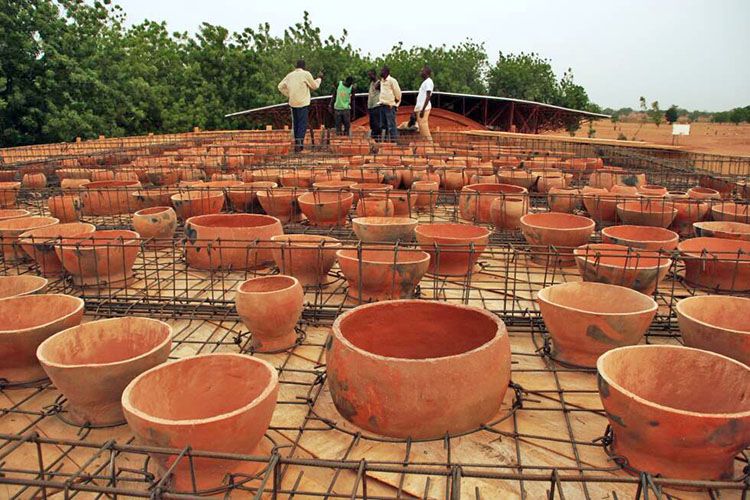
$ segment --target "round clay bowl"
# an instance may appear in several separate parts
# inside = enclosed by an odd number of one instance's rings
[[[677,214],[677,210],[671,202],[665,202],[653,200],[646,201],[641,200],[622,203],[617,204],[617,213],[619,218],[624,224],[660,227],[665,228],[671,225]]]
[[[159,365],[137,376],[122,392],[122,405],[126,420],[138,443],[148,446],[166,447],[182,449],[188,446],[195,450],[251,455],[264,454],[256,451],[270,423],[276,404],[279,384],[276,369],[266,361],[250,356],[225,353],[195,356]],[[223,486],[229,473],[254,475],[263,464],[258,462],[193,457],[192,460],[180,460],[172,470],[175,491],[192,492],[191,462],[195,473],[195,484],[199,491]],[[176,455],[153,454],[152,458],[164,473],[175,463]]]
[[[678,302],[675,308],[682,337],[687,346],[714,352],[730,357],[750,366],[750,324],[747,320],[747,313],[750,309],[750,298],[713,295],[688,297]]]
[[[92,224],[77,222],[63,224],[56,224],[24,232],[19,237],[18,243],[26,254],[38,265],[40,273],[45,276],[56,276],[61,274],[63,270],[62,264],[55,251],[56,244],[63,238],[95,232],[96,227]]]
[[[341,250],[337,251],[336,255],[342,272],[346,278],[349,286],[348,297],[359,303],[382,300],[403,299],[413,298],[416,287],[428,269],[430,261],[430,255],[424,251],[405,249],[397,247],[392,249],[363,249],[359,251],[355,249]]]
[[[41,277],[30,275],[17,275],[13,276],[0,276],[0,299],[33,294],[38,293],[43,293],[47,286],[48,280]]]
[[[556,360],[569,365],[584,367],[594,367],[599,356],[612,348],[637,344],[648,329],[656,313],[657,304],[651,297],[631,289],[616,285],[590,282],[569,282],[544,288],[538,294],[538,303],[545,324],[553,341],[552,355]]]
[[[82,214],[82,202],[79,195],[61,195],[57,196],[53,196],[48,199],[48,207],[51,215],[64,223],[69,222],[75,222],[79,220]]]
[[[600,224],[617,222],[617,213],[616,209],[618,204],[625,200],[632,198],[628,195],[610,193],[605,190],[602,193],[589,191],[584,191],[583,198],[583,205],[591,218]]]
[[[200,269],[223,269],[242,270],[263,268],[273,263],[271,237],[283,234],[283,229],[280,221],[273,216],[254,214],[216,214],[192,217],[185,222],[185,254],[188,265]]]
[[[172,241],[177,225],[177,217],[175,212],[171,206],[156,206],[137,211],[133,216],[133,227],[143,238],[148,240],[147,245],[153,247],[167,247],[172,246]]]
[[[487,223],[491,222],[491,207],[493,202],[498,198],[509,197],[517,198],[528,194],[528,189],[516,185],[506,184],[470,184],[462,188],[459,197],[459,214],[462,219],[469,220],[474,222]]]
[[[354,204],[358,203],[359,199],[364,197],[369,196],[375,193],[381,193],[393,189],[392,185],[377,183],[355,183],[351,185],[351,191],[354,195]]]
[[[300,195],[297,199],[300,208],[302,212],[313,226],[327,227],[344,226],[347,221],[347,215],[352,205],[354,198],[354,193],[322,192],[311,192]]]
[[[527,197],[517,197],[506,196],[497,198],[492,202],[490,211],[491,221],[496,229],[516,230],[520,229],[520,219],[528,213],[529,201]]]
[[[84,214],[98,216],[124,214],[133,212],[137,207],[133,201],[132,196],[133,191],[141,186],[139,181],[125,181],[103,180],[88,183],[82,186],[81,197]]]
[[[441,276],[464,276],[472,272],[476,263],[489,241],[490,231],[485,228],[473,225],[452,223],[437,223],[433,224],[418,224],[415,230],[416,237],[419,247],[430,255],[429,273]]]
[[[674,232],[667,229],[649,226],[624,225],[604,227],[601,232],[604,243],[611,243],[645,250],[656,251],[662,250],[669,251],[676,249],[679,241],[679,235]]]
[[[721,199],[721,195],[719,191],[710,188],[704,187],[695,187],[688,189],[687,196],[693,199],[706,200],[717,200]]]
[[[79,425],[88,424],[105,426],[124,423],[121,401],[123,389],[139,374],[166,361],[171,348],[171,327],[164,322],[148,318],[126,317],[88,322],[62,331],[48,338],[37,348],[37,357],[50,379],[68,400],[67,415],[71,421]]]
[[[339,191],[350,191],[353,186],[358,184],[354,181],[330,180],[328,181],[321,181],[313,183],[312,187],[319,190],[336,192]],[[383,185],[385,190],[388,187]]]
[[[388,242],[393,243],[399,241],[411,241],[414,237],[414,232],[418,223],[417,219],[406,217],[357,217],[352,220],[353,229],[358,238],[364,242]]]
[[[13,206],[16,204],[18,192],[20,188],[21,184],[20,182],[0,182],[0,208],[8,208]]]
[[[645,294],[652,294],[664,279],[672,264],[672,260],[656,252],[644,250],[635,250],[624,245],[610,244],[605,243],[584,245],[574,250],[575,259],[580,275],[584,281],[613,284],[630,288]]]
[[[639,193],[644,196],[655,197],[661,197],[666,196],[668,191],[666,187],[657,185],[642,185],[638,190]]]
[[[357,217],[394,217],[394,205],[392,201],[386,198],[369,196],[365,196],[358,201],[355,212]]]
[[[418,209],[433,208],[436,206],[439,193],[439,181],[414,181],[411,186],[411,195],[416,198],[414,204]]]
[[[225,202],[225,197],[222,191],[199,189],[194,191],[188,191],[171,195],[171,203],[180,219],[186,220],[192,217],[204,215],[217,214],[221,212]]]
[[[10,219],[14,219],[23,217],[27,217],[31,215],[30,211],[23,209],[0,209],[0,221],[2,221]]]
[[[388,190],[384,192],[376,192],[368,196],[371,198],[378,198],[388,200],[393,203],[394,213],[394,217],[409,217],[416,206],[417,197],[416,193],[400,190]]]
[[[237,290],[235,298],[237,311],[241,319],[252,335],[252,346],[254,351],[263,352],[270,352],[284,350],[293,346],[296,342],[295,328],[303,310],[304,291],[299,281],[294,277],[282,275],[273,275],[250,279],[240,284]]]
[[[634,469],[669,478],[689,480],[732,480],[734,476],[734,457],[750,443],[750,367],[718,354],[685,347],[661,345],[643,345],[614,349],[601,356],[597,363],[599,394],[613,431],[612,452],[626,459]]]
[[[121,287],[126,285],[133,275],[133,267],[140,248],[139,234],[133,231],[121,230],[98,230],[90,233],[80,234],[65,238],[55,245],[55,251],[64,268],[72,277],[75,284],[84,286],[115,287]]]
[[[276,188],[278,184],[268,181],[258,181],[254,182],[248,182],[238,186],[227,189],[227,195],[233,209],[238,212],[252,212],[255,208],[259,207],[257,192],[261,190]]]
[[[177,187],[172,187],[170,188],[157,188],[138,190],[130,194],[134,200],[134,206],[138,207],[142,209],[160,206],[172,206],[172,198],[177,192]]]
[[[14,262],[24,258],[25,254],[18,243],[18,239],[21,234],[33,229],[37,229],[58,224],[59,220],[53,217],[37,216],[0,220],[0,246],[2,246],[3,257],[6,263]]]
[[[750,205],[738,204],[731,202],[722,202],[711,205],[711,210],[712,218],[716,221],[722,221],[735,222],[750,223],[750,210],[747,209]]]
[[[396,438],[430,439],[470,431],[490,421],[500,408],[510,379],[510,347],[505,325],[498,317],[480,308],[419,300],[398,300],[359,306],[339,316],[333,324],[333,336],[326,355],[328,381],[333,401],[340,414],[350,422],[373,433]]]
[[[528,190],[530,188],[537,182],[538,176],[522,170],[502,170],[498,172],[497,176],[500,183],[518,186]]]
[[[47,377],[36,357],[36,350],[43,341],[55,333],[79,324],[83,316],[84,302],[80,298],[59,294],[37,294],[8,298],[0,300],[0,362],[0,377],[12,383],[35,381]]]
[[[300,192],[297,188],[276,188],[274,189],[260,190],[255,193],[261,206],[266,214],[276,217],[283,223],[298,221],[300,217],[299,212],[299,206],[297,202],[297,198]]]
[[[324,284],[326,277],[333,266],[336,258],[336,251],[342,246],[340,241],[334,237],[304,234],[291,234],[287,235],[277,235],[270,238],[273,243],[273,257],[280,273],[297,278],[303,286],[316,286]]]
[[[547,197],[548,204],[550,211],[554,212],[571,213],[580,208],[582,200],[581,194],[579,189],[571,188],[558,188],[554,187],[549,190]]]
[[[586,217],[563,213],[550,212],[524,215],[520,220],[521,229],[527,242],[533,247],[547,247],[545,248],[532,248],[531,258],[536,264],[546,265],[556,263],[563,266],[574,265],[573,249],[586,243],[594,230],[595,222]]]
[[[750,242],[730,239],[701,237],[683,241],[678,246],[685,264],[685,280],[689,285],[720,292],[729,292],[750,291]]]
[[[728,239],[734,239],[750,241],[750,224],[738,222],[716,221],[708,221],[704,222],[697,222],[692,225],[696,236],[701,237],[712,237]]]

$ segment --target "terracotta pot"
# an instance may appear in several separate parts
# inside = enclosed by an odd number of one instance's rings
[[[750,291],[750,242],[729,239],[700,237],[682,241],[678,246],[685,264],[685,280],[689,285],[719,292],[733,292]]]
[[[140,182],[136,181],[121,181],[107,180],[105,181],[97,181],[88,183],[82,186],[82,190],[80,194],[83,207],[83,213],[87,215],[93,215],[97,216],[112,215],[132,213],[136,207],[133,202],[131,194],[140,186]]]
[[[51,215],[63,223],[70,222],[75,222],[79,221],[82,214],[83,205],[79,195],[59,195],[57,196],[53,196],[48,199],[48,206]]]
[[[701,200],[721,200],[721,194],[716,190],[710,188],[704,187],[692,187],[687,191],[687,195],[689,198]]]
[[[639,192],[637,186],[626,186],[617,184],[611,187],[609,191],[610,193],[622,195],[627,196],[633,196],[633,197],[637,196]]]
[[[335,261],[335,253],[341,246],[341,242],[337,239],[332,237],[307,234],[291,234],[289,235],[278,235],[270,237],[273,244],[273,258],[281,274],[292,276],[298,279],[303,286],[318,286],[324,284],[325,280]]]
[[[693,224],[694,234],[699,237],[712,237],[728,239],[734,239],[750,241],[750,224],[735,222],[712,221],[710,222],[697,222]]]
[[[414,231],[418,223],[417,219],[405,217],[357,217],[352,220],[352,224],[354,232],[361,241],[370,243],[375,242],[388,242],[393,243],[399,241],[411,241],[414,237]]]
[[[434,224],[418,224],[414,231],[420,248],[430,255],[429,273],[441,276],[464,276],[473,272],[476,263],[489,241],[490,231],[482,227],[464,224],[448,223],[438,223]]]
[[[594,221],[586,217],[563,213],[550,212],[523,215],[520,220],[521,229],[528,244],[535,248],[531,248],[531,258],[533,262],[543,265],[557,264],[563,266],[569,266],[574,264],[573,249],[586,243],[593,232],[595,225]]]
[[[711,205],[711,212],[712,218],[716,221],[741,222],[746,223],[750,223],[750,211],[748,208],[750,205],[738,204],[731,202],[722,202]]]
[[[21,234],[32,229],[37,229],[58,224],[59,220],[53,217],[35,216],[9,219],[0,221],[0,244],[6,264],[19,261],[25,258],[25,254],[18,243],[18,239]]]
[[[436,206],[439,193],[439,182],[433,181],[415,181],[411,184],[411,195],[415,197],[414,207],[418,209],[428,208],[432,209]]]
[[[332,180],[327,181],[320,181],[313,183],[313,188],[321,190],[332,191],[350,191],[357,183],[354,181]],[[387,185],[385,188],[387,189]]]
[[[359,199],[363,197],[369,196],[374,194],[389,191],[394,188],[390,185],[377,183],[356,183],[352,184],[350,189],[353,194],[354,192],[354,204],[358,203]]]
[[[149,182],[157,186],[168,186],[177,184],[179,177],[179,171],[174,169],[165,167],[166,168],[151,168],[146,171],[146,176]]]
[[[106,182],[115,180],[115,175],[113,171],[100,169],[92,169],[91,176],[91,180],[95,182]]]
[[[47,183],[47,179],[44,173],[28,173],[23,176],[22,181],[22,187],[29,189],[41,189],[45,188]]]
[[[384,197],[364,196],[358,203],[355,212],[358,217],[394,217],[394,205],[392,200]]]
[[[241,212],[250,213],[255,211],[260,206],[257,196],[257,192],[278,187],[275,182],[265,181],[258,181],[254,182],[247,182],[241,185],[227,189],[227,193],[232,209],[237,212]]]
[[[644,345],[619,348],[602,355],[597,362],[599,393],[613,432],[612,453],[627,459],[629,466],[641,471],[670,478],[690,480],[731,480],[734,476],[734,457],[750,444],[750,367],[715,353],[683,347],[662,345]]]
[[[680,237],[676,233],[667,229],[649,226],[625,225],[605,227],[601,232],[603,242],[616,244],[639,249],[654,251],[658,251],[662,250],[670,252],[676,248]]]
[[[549,191],[547,198],[549,209],[553,212],[572,213],[581,207],[582,198],[579,190],[575,188],[564,188],[552,187]]]
[[[583,204],[590,217],[599,224],[611,224],[617,222],[617,205],[632,198],[632,196],[621,194],[592,192],[591,190],[583,190]]]
[[[134,191],[131,195],[134,201],[134,206],[141,210],[146,208],[172,206],[172,196],[178,193],[178,187],[161,187],[157,188],[145,189]]]
[[[21,184],[20,182],[0,182],[0,208],[7,208],[12,207],[16,205],[17,197]]]
[[[0,170],[0,181],[4,182],[8,182],[15,181],[18,170],[16,169],[4,169]]]
[[[199,190],[195,191],[187,191],[175,194],[171,196],[171,201],[176,213],[181,220],[186,220],[192,217],[213,214],[219,214],[224,206],[225,198],[223,192],[212,191],[208,190]]]
[[[457,168],[446,169],[448,168],[437,171],[441,178],[441,186],[447,191],[456,191],[461,189],[465,184],[464,170]]]
[[[284,187],[292,187],[309,188],[312,184],[312,174],[308,171],[303,171],[296,170],[292,171],[286,171],[281,173],[280,178],[281,185]]]
[[[172,246],[172,241],[177,225],[177,217],[175,211],[169,206],[147,208],[136,212],[133,216],[133,226],[136,231],[142,238],[152,240],[145,244],[152,247],[162,248]]]
[[[57,276],[62,274],[63,268],[55,250],[56,245],[64,238],[92,233],[97,229],[93,224],[74,222],[73,223],[57,224],[30,230],[19,235],[18,244],[29,257],[37,264],[40,273],[44,276]]]
[[[266,214],[276,217],[283,223],[294,222],[299,221],[301,217],[297,197],[304,192],[294,188],[278,188],[256,191],[256,195],[261,206]]]
[[[637,225],[659,227],[665,228],[671,225],[677,214],[677,210],[672,203],[652,200],[641,200],[621,203],[617,204],[617,214],[619,219],[624,223],[630,225]]]
[[[359,306],[339,316],[333,324],[333,335],[326,354],[328,380],[333,401],[340,414],[355,425],[377,434],[398,438],[429,439],[470,431],[490,421],[499,411],[510,380],[510,347],[505,325],[494,315],[480,308],[419,300],[398,300]]]
[[[394,210],[394,217],[409,217],[416,208],[417,194],[410,191],[396,190],[389,190],[384,192],[376,192],[369,195],[370,198],[375,198],[386,199],[392,202]]]
[[[301,211],[308,219],[313,226],[329,227],[342,226],[346,224],[347,220],[347,215],[355,197],[352,193],[345,193],[316,191],[303,194],[297,198]]]
[[[679,301],[675,309],[683,342],[689,347],[715,352],[739,361],[750,366],[750,328],[746,316],[750,306],[750,299],[746,298],[715,295],[689,297]]]
[[[689,198],[687,194],[683,195],[676,193],[670,193],[666,196],[672,203],[677,212],[674,220],[670,227],[675,231],[682,236],[691,236],[693,232],[693,225],[694,223],[705,219],[710,210],[710,204],[694,199]]]
[[[553,188],[561,189],[566,187],[567,181],[563,173],[559,172],[557,173],[541,173],[536,184],[536,190],[540,193],[546,194]]]
[[[584,245],[574,250],[577,267],[581,276],[584,281],[613,284],[627,287],[648,295],[653,294],[659,283],[663,282],[672,264],[672,260],[656,252],[644,250],[635,250],[623,245],[604,243]]]
[[[294,277],[282,275],[273,275],[250,279],[240,284],[236,293],[235,300],[237,311],[242,321],[252,335],[252,350],[259,352],[269,352],[285,350],[295,345],[297,339],[295,328],[303,312],[304,293],[301,283]]]
[[[31,215],[30,211],[23,209],[0,209],[0,221],[2,221],[24,217],[27,217]]]
[[[3,361],[0,365],[0,377],[12,383],[19,383],[35,381],[45,378],[46,376],[36,357],[36,350],[43,341],[55,333],[79,324],[83,315],[84,301],[79,298],[60,294],[37,294],[8,298],[0,300],[0,357]]]
[[[499,182],[502,184],[513,185],[524,188],[528,190],[537,182],[538,176],[522,170],[500,170],[497,175]]]
[[[166,361],[170,352],[172,328],[168,324],[154,319],[134,317],[125,317],[90,322],[64,330],[46,339],[36,350],[37,358],[50,379],[68,400],[67,417],[74,423],[80,425],[89,424],[102,426],[117,425],[124,422],[121,400],[123,390],[139,374]]]
[[[356,303],[385,300],[413,298],[416,287],[429,268],[430,256],[425,252],[397,247],[393,249],[364,248],[360,251],[355,249],[347,250],[339,250],[336,254],[341,270],[348,282],[348,297]]]
[[[528,213],[529,200],[525,197],[507,197],[503,196],[495,199],[492,203],[490,210],[491,220],[496,229],[503,229],[516,230],[520,229],[520,218]]]
[[[66,178],[62,179],[60,184],[62,190],[77,190],[83,188],[87,184],[91,182],[88,178]]]
[[[413,166],[405,169],[400,169],[399,172],[401,175],[401,179],[403,184],[406,189],[410,189],[412,184],[415,180],[419,180],[422,176],[422,174],[427,172],[427,166]]]
[[[268,181],[276,183],[280,183],[281,170],[277,169],[259,169],[253,170],[252,181]]]
[[[474,222],[487,223],[492,222],[491,206],[496,199],[508,196],[515,198],[526,197],[528,192],[525,188],[514,185],[504,184],[472,184],[463,187],[459,196],[459,214],[462,219],[469,220]]]
[[[639,187],[638,191],[641,195],[651,197],[662,197],[666,196],[668,191],[666,187],[662,186],[654,185],[650,185],[646,184]]]
[[[38,293],[44,293],[48,283],[47,279],[41,277],[30,275],[15,275],[11,276],[0,276],[0,299],[2,299],[19,296],[23,296]]]
[[[605,352],[616,347],[638,344],[649,327],[657,310],[657,304],[651,297],[631,289],[616,285],[591,282],[569,282],[543,288],[538,294],[539,308],[552,341],[552,356],[562,363],[583,367],[594,367],[599,356]]]
[[[266,361],[246,355],[223,353],[190,357],[157,366],[136,377],[122,392],[122,405],[126,420],[138,443],[143,445],[183,449],[188,446],[195,450],[254,455],[266,455],[271,450],[259,450],[263,436],[267,430],[276,404],[279,385],[276,369]],[[176,491],[193,492],[191,464],[195,473],[195,485],[198,490],[207,490],[226,485],[226,475],[231,474],[244,474],[251,477],[265,464],[258,462],[194,457],[190,460],[181,459],[172,470],[172,485]],[[152,459],[157,463],[163,475],[175,463],[176,455],[153,454]]]
[[[255,214],[216,214],[192,217],[185,222],[185,255],[188,265],[200,269],[216,269],[249,270],[267,267],[273,263],[272,246],[269,242],[272,236],[284,234],[280,220],[272,216]]]
[[[133,231],[121,230],[98,230],[90,233],[75,235],[68,238],[63,238],[55,247],[55,251],[65,270],[72,275],[74,284],[82,286],[115,287],[125,287],[133,275],[133,267],[140,248],[139,234]]]

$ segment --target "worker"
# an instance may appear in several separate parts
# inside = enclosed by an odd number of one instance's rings
[[[380,95],[378,103],[381,110],[381,126],[385,128],[387,140],[396,142],[398,138],[398,131],[396,123],[396,112],[401,100],[401,90],[397,80],[390,75],[390,70],[388,66],[383,66],[380,73]]]
[[[334,109],[336,135],[350,136],[350,131],[351,117],[352,101],[354,97],[354,91],[353,76],[348,76],[343,82],[339,81],[336,91],[332,99],[332,106]]]
[[[380,95],[380,82],[378,81],[377,74],[375,69],[371,69],[367,73],[370,83],[368,93],[368,100],[367,102],[369,118],[369,122],[371,133],[371,138],[376,141],[380,139],[381,132],[382,128],[381,124],[380,107],[379,103]]]
[[[416,119],[420,136],[428,141],[432,142],[428,121],[431,108],[431,98],[434,88],[434,84],[432,78],[432,71],[430,67],[426,65],[421,69],[421,75],[423,81],[419,89],[415,106]]]
[[[310,102],[310,91],[319,89],[323,76],[322,72],[318,73],[317,79],[313,79],[311,73],[305,70],[305,61],[300,59],[296,62],[296,67],[293,71],[286,75],[282,81],[278,84],[278,88],[281,93],[288,98],[288,103],[292,110],[293,133],[295,143],[294,152],[302,152],[304,145],[304,140],[308,122],[308,114]]]

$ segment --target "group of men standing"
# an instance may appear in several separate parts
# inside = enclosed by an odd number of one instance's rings
[[[398,82],[391,74],[388,66],[383,66],[378,76],[375,70],[367,71],[370,82],[367,102],[371,135],[372,139],[378,141],[382,140],[395,142],[398,137],[398,128],[396,118],[397,109],[401,104],[402,92]],[[308,121],[308,112],[310,101],[310,92],[318,89],[322,81],[322,72],[315,79],[305,68],[305,60],[298,60],[294,70],[285,76],[278,86],[279,91],[287,98],[292,111],[293,130],[295,141],[295,151],[302,151]],[[354,78],[349,75],[345,80],[339,81],[331,102],[335,118],[336,134],[341,135],[350,135],[351,115],[355,94]],[[420,135],[427,140],[432,141],[428,123],[434,86],[431,68],[425,65],[421,71],[423,81],[419,89],[414,110],[414,116]]]

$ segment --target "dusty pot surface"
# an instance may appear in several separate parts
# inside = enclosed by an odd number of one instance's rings
[[[136,377],[125,389],[122,395],[122,404],[125,417],[138,442],[147,446],[182,448],[189,445],[195,450],[242,454],[264,454],[256,451],[270,423],[278,395],[278,376],[275,368],[266,361],[250,356],[225,353],[195,356],[157,366]],[[225,477],[230,473],[254,475],[263,464],[252,462],[193,457],[192,461],[197,490],[205,490],[225,485]],[[180,460],[172,471],[175,490],[185,492],[193,491],[189,460]],[[175,461],[177,457],[153,454],[153,458],[164,473]]]
[[[701,237],[714,237],[728,239],[737,239],[746,241],[750,241],[750,224],[738,222],[716,221],[709,221],[705,222],[697,222],[693,224],[693,229],[696,236]]]
[[[13,383],[34,381],[47,377],[36,359],[36,350],[43,341],[55,333],[79,324],[83,315],[84,302],[80,298],[59,294],[37,294],[8,298],[0,300],[0,357],[3,361],[0,365],[0,377]]]
[[[137,211],[133,216],[133,228],[145,239],[154,239],[148,242],[148,246],[161,247],[167,247],[172,245],[172,241],[177,225],[177,217],[175,212],[170,206],[156,206]]]
[[[279,351],[292,347],[296,342],[295,328],[303,310],[304,298],[304,292],[302,286],[298,280],[292,276],[278,275],[273,275],[249,279],[239,285],[235,297],[235,301],[238,314],[245,325],[252,334],[252,349],[259,352]]]
[[[629,465],[638,470],[665,477],[690,480],[732,480],[734,476],[734,457],[750,443],[750,367],[715,353],[684,347],[661,345],[643,345],[614,349],[601,356],[597,363],[599,393],[614,434],[613,453],[627,459]]]
[[[469,220],[474,222],[487,223],[491,222],[491,207],[494,201],[499,198],[509,197],[516,198],[528,196],[528,191],[526,188],[510,184],[470,184],[462,188],[459,197],[459,214],[462,219]]]
[[[550,211],[555,212],[572,213],[579,208],[580,208],[582,200],[580,189],[572,188],[553,187],[549,190],[547,198]]]
[[[43,293],[47,286],[48,280],[44,278],[32,275],[18,275],[14,276],[0,276],[0,299],[33,294],[38,293]]]
[[[679,235],[671,230],[650,226],[624,225],[605,227],[601,232],[604,243],[611,243],[645,250],[656,251],[662,250],[669,251],[676,249],[679,241]]]
[[[336,251],[342,246],[339,240],[332,237],[307,234],[290,234],[288,235],[277,235],[270,238],[273,243],[273,258],[281,273],[298,279],[303,286],[316,286],[324,284],[327,275],[335,262]]]
[[[121,230],[99,230],[89,233],[74,235],[55,243],[55,251],[65,270],[72,275],[75,284],[85,286],[114,287],[125,286],[133,274],[133,267],[140,248],[139,234],[133,231]]]
[[[352,220],[353,229],[358,238],[364,242],[384,242],[411,241],[414,236],[414,231],[418,223],[418,219],[406,217],[357,217]]]
[[[574,261],[572,253],[573,249],[586,243],[593,232],[595,227],[595,222],[586,217],[563,213],[550,212],[523,215],[520,220],[521,229],[527,242],[533,247],[531,255],[532,261],[541,265],[556,264],[563,266],[573,265]]]
[[[642,250],[635,250],[623,245],[603,243],[605,244],[589,244],[581,246],[574,250],[575,259],[580,274],[584,281],[598,282],[624,286],[649,295],[655,291],[658,284],[662,282],[672,265],[672,259],[657,252]]]
[[[79,195],[60,195],[58,196],[53,196],[48,199],[48,207],[52,216],[58,219],[63,223],[70,222],[75,222],[80,219],[82,212],[83,205]]]
[[[336,255],[342,272],[348,281],[348,297],[357,303],[361,303],[373,301],[412,298],[417,285],[427,271],[431,256],[424,251],[405,249],[398,247],[393,249],[371,249],[363,248],[360,253],[357,249],[338,250]]]
[[[37,357],[50,379],[68,400],[68,418],[77,424],[114,425],[123,422],[121,400],[122,392],[131,380],[141,373],[166,361],[170,351],[172,329],[168,324],[154,319],[134,317],[125,317],[88,322],[62,331],[48,338],[37,348]]]
[[[334,323],[332,340],[327,344],[327,375],[333,401],[340,414],[355,425],[377,434],[398,438],[431,439],[468,431],[490,421],[500,408],[510,379],[510,347],[505,325],[498,317],[480,308],[419,300],[397,300],[359,306],[339,316]]]
[[[655,200],[641,199],[643,200],[625,202],[617,204],[617,214],[619,219],[624,223],[630,225],[634,225],[651,226],[665,228],[671,225],[677,214],[677,209],[673,207],[673,203],[660,200]]]
[[[273,263],[272,246],[269,240],[274,236],[283,234],[283,229],[280,221],[273,216],[254,214],[217,214],[192,217],[185,222],[185,254],[188,265],[200,269],[231,269],[236,270],[257,269],[269,266]]]
[[[294,188],[274,188],[270,189],[257,191],[256,195],[261,206],[266,214],[276,217],[283,223],[298,221],[300,218],[300,212],[296,197],[305,192]]]
[[[83,213],[89,215],[111,215],[131,213],[137,208],[133,202],[132,193],[141,186],[139,181],[125,181],[104,180],[87,183],[82,186],[81,197],[83,208]]]
[[[14,262],[25,258],[25,254],[18,243],[19,236],[27,231],[34,229],[42,228],[58,224],[59,220],[53,217],[37,216],[8,219],[0,221],[0,246],[2,246],[3,257],[6,263]]]
[[[92,233],[97,229],[93,224],[76,222],[61,224],[56,224],[26,231],[19,236],[18,243],[26,254],[37,264],[42,275],[47,276],[56,276],[62,273],[63,269],[62,264],[55,251],[56,243],[60,242],[62,238]]]
[[[714,295],[689,297],[679,301],[676,307],[676,311],[682,338],[687,346],[714,352],[730,357],[750,366],[750,324],[747,320],[747,313],[750,309],[750,299],[746,298]]]
[[[685,280],[689,285],[721,292],[750,291],[750,242],[739,240],[718,238],[698,237],[680,242],[678,247],[685,265]]]
[[[615,347],[637,344],[648,329],[656,313],[657,305],[652,298],[634,290],[620,286],[591,282],[570,282],[544,288],[537,294],[540,311],[553,342],[552,356],[557,360],[570,365],[585,367],[595,367],[597,359],[601,354]]]
[[[490,231],[483,227],[466,224],[448,223],[435,223],[433,224],[418,224],[415,230],[416,237],[419,247],[430,255],[430,261],[429,272],[441,276],[463,276],[473,272],[476,263],[489,241]]]
[[[319,191],[302,194],[297,198],[301,211],[308,219],[311,224],[315,226],[327,227],[342,226],[346,224],[347,220],[347,215],[353,203],[354,197],[354,193],[338,192],[326,192]]]
[[[201,189],[193,191],[187,191],[175,194],[171,196],[171,202],[178,216],[183,220],[196,216],[220,213],[225,203],[225,197],[223,192],[215,190],[206,190]]]
[[[711,206],[711,214],[713,219],[717,221],[724,221],[750,223],[750,211],[748,208],[750,205],[743,204],[739,204],[732,202],[719,202],[721,203],[716,203]]]

